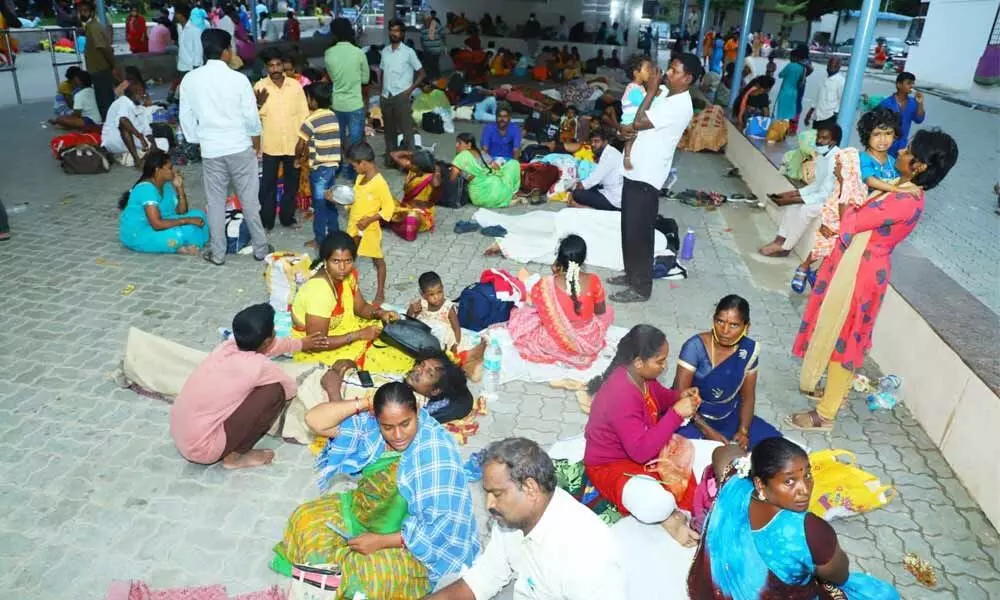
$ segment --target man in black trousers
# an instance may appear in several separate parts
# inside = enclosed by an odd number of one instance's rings
[[[692,101],[688,90],[702,75],[702,66],[695,55],[684,53],[673,58],[664,77],[659,68],[654,68],[654,74],[646,84],[646,94],[632,125],[623,127],[623,136],[634,139],[631,155],[632,169],[625,169],[621,210],[622,245],[625,274],[608,280],[608,284],[628,287],[610,296],[610,300],[617,303],[645,302],[652,294],[652,276],[654,241],[654,227],[659,205],[659,192],[669,176],[676,148],[693,115]],[[666,90],[660,86],[665,78]]]

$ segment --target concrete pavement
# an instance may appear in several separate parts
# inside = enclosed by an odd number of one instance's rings
[[[137,179],[136,170],[115,167],[109,175],[71,177],[62,174],[48,152],[49,131],[37,125],[49,115],[48,103],[2,109],[5,143],[0,148],[0,194],[7,206],[28,202],[28,210],[12,217],[14,240],[0,245],[0,278],[4,283],[0,319],[5,336],[0,352],[5,377],[0,381],[0,597],[41,599],[100,598],[111,579],[143,578],[155,587],[223,583],[235,594],[281,581],[267,569],[270,548],[279,540],[292,509],[317,495],[311,455],[302,447],[266,441],[278,451],[273,466],[236,473],[188,464],[177,455],[167,432],[168,405],[117,388],[109,378],[121,359],[128,326],[135,326],[206,351],[239,308],[265,299],[260,263],[234,256],[221,269],[191,257],[141,255],[125,251],[117,241],[117,197]],[[833,523],[854,567],[895,582],[906,599],[971,599],[1000,598],[1000,538],[904,405],[891,412],[872,413],[855,397],[832,435],[795,436],[814,449],[837,447],[856,452],[860,465],[897,486],[898,497],[881,510]],[[776,425],[787,411],[808,406],[797,392],[798,364],[788,353],[801,314],[802,298],[790,298],[783,279],[791,262],[751,260],[731,232],[730,223],[761,217],[743,205],[710,212],[664,201],[660,211],[697,231],[698,245],[688,281],[657,283],[650,303],[615,307],[619,326],[648,322],[665,330],[673,350],[666,378],[672,379],[677,350],[688,336],[708,328],[714,303],[726,293],[740,293],[752,303],[752,334],[763,346],[758,392],[758,414]],[[388,270],[387,300],[399,304],[416,296],[416,275],[435,269],[452,295],[487,266],[516,267],[507,260],[480,256],[491,241],[479,234],[453,235],[452,224],[472,212],[440,209],[438,229],[410,243],[385,235]],[[493,440],[517,433],[546,444],[581,431],[586,420],[569,393],[534,384],[507,384],[463,452],[466,456]],[[739,180],[722,177],[730,165],[719,155],[678,153],[679,186],[731,192],[744,191]],[[907,551],[926,557],[937,570],[939,585],[934,591],[920,587],[901,565]],[[309,232],[278,230],[272,240],[279,249],[300,250]],[[200,167],[182,168],[194,206],[204,206]],[[453,137],[424,135],[427,143],[438,142],[439,158],[450,159]],[[928,206],[959,204],[944,186],[928,199]],[[375,274],[367,261],[358,262],[367,295],[373,292]],[[969,196],[940,225],[954,224],[957,212],[971,211]],[[954,179],[957,190],[970,189],[976,182]],[[485,520],[481,492],[475,488],[480,520]],[[400,177],[388,174],[394,191],[400,191]],[[931,104],[929,120],[945,113]],[[918,230],[936,227],[929,216]]]

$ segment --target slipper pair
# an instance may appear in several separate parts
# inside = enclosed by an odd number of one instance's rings
[[[503,227],[498,225],[490,226],[483,228],[477,222],[473,221],[462,220],[457,222],[454,228],[455,234],[462,234],[477,231],[488,237],[503,237],[507,235],[507,230]]]

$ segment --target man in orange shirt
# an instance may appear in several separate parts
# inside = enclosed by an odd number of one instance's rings
[[[299,131],[303,122],[309,115],[308,104],[303,90],[299,82],[284,75],[282,52],[276,48],[267,48],[260,53],[269,77],[259,80],[254,88],[263,130],[261,138],[262,174],[259,196],[262,224],[268,232],[274,227],[276,210],[275,205],[278,201],[278,219],[283,226],[289,227],[295,224],[296,197],[299,184],[299,168],[296,164],[295,157]],[[279,164],[283,171],[283,195],[279,202],[276,198]]]
[[[724,62],[728,64],[736,61],[739,44],[738,36],[732,33],[728,38],[724,46]]]

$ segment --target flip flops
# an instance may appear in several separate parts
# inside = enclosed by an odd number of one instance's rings
[[[454,233],[458,234],[462,234],[472,232],[479,230],[481,226],[477,222],[473,221],[465,220],[461,220],[455,223],[454,229]]]
[[[803,431],[824,432],[832,432],[834,424],[832,421],[825,421],[815,410],[805,411],[806,412],[793,413],[784,417],[784,425],[790,428]],[[808,424],[803,422],[808,420]]]
[[[503,227],[498,225],[494,225],[480,229],[480,233],[488,237],[503,237],[507,235],[507,230]]]

